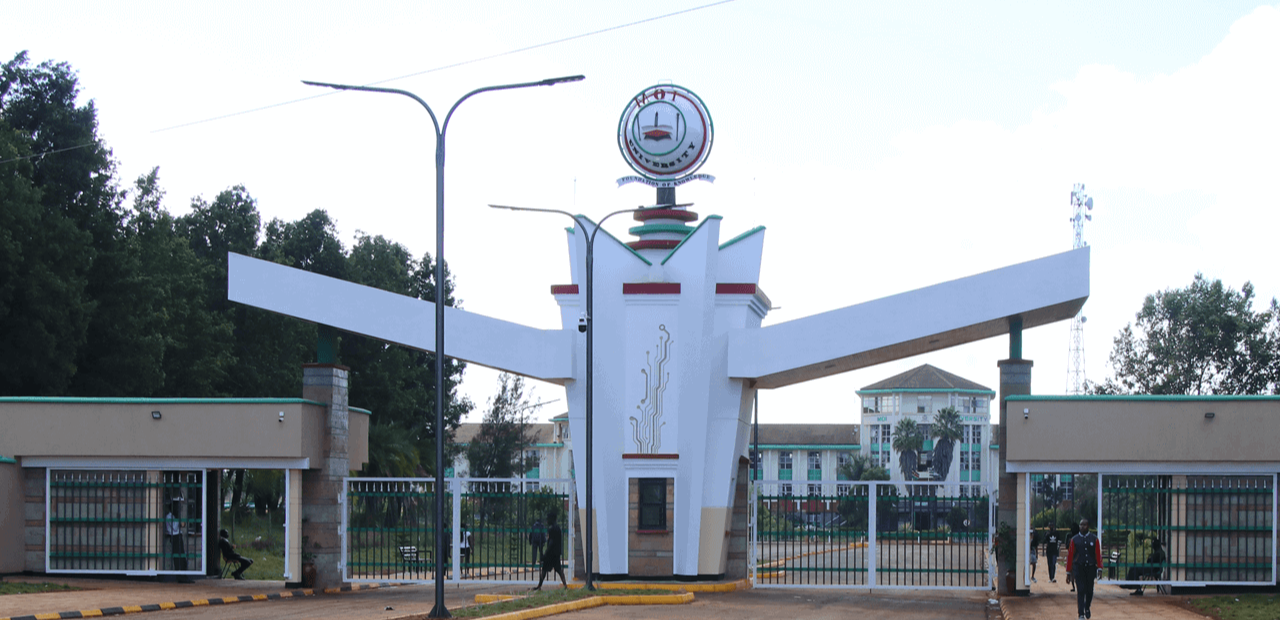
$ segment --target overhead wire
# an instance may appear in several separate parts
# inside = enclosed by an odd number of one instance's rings
[[[737,0],[718,0],[718,1],[639,20],[523,47],[485,56],[462,61],[411,73],[367,83],[362,86],[374,86],[455,68],[538,49],[665,19],[733,2]],[[341,91],[326,91],[318,94],[200,120],[188,122],[154,130],[150,133],[158,133],[234,117],[334,95]]]
[[[713,2],[668,13],[531,45],[398,76],[370,82],[366,86],[378,85],[469,65],[594,36],[657,21],[730,3],[737,0],[718,0]],[[338,94],[338,91],[328,91],[309,96],[261,106],[249,109],[153,130],[149,133],[159,133],[226,119]],[[98,142],[90,142],[8,159],[0,160],[0,164],[8,163],[91,146]]]

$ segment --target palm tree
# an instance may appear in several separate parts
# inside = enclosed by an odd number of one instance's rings
[[[848,463],[840,467],[839,472],[847,480],[855,481],[889,480],[889,472],[883,467],[872,464],[869,456],[861,454],[855,454]]]
[[[919,457],[918,451],[922,449],[924,439],[916,422],[908,417],[898,421],[893,433],[892,448],[899,453],[899,465],[905,481],[912,481],[916,479],[918,461]]]
[[[963,424],[958,410],[954,407],[949,406],[938,411],[934,416],[931,431],[932,436],[936,439],[932,467],[935,480],[945,481],[949,473],[954,452],[954,446],[963,437]]]

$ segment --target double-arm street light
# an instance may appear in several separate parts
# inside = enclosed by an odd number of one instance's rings
[[[346,90],[386,93],[407,96],[418,102],[431,117],[435,129],[436,209],[435,304],[435,429],[436,434],[435,533],[435,604],[428,617],[435,618],[451,617],[444,603],[444,542],[442,525],[444,521],[444,437],[443,431],[445,346],[444,341],[444,316],[445,296],[444,261],[444,177],[446,132],[453,114],[461,103],[473,96],[484,92],[553,85],[586,79],[581,74],[532,82],[482,87],[471,91],[456,101],[449,110],[442,126],[429,105],[414,93],[398,89],[304,81],[303,84]]]
[[[593,572],[592,534],[594,517],[592,507],[593,480],[592,476],[593,464],[593,340],[593,254],[595,237],[606,220],[615,215],[643,211],[650,208],[662,208],[664,204],[657,207],[642,207],[615,211],[602,218],[586,236],[586,307],[583,317],[586,336],[585,422],[586,426],[585,459],[586,511],[584,541],[583,545],[586,567],[586,589],[594,591]],[[496,205],[490,204],[492,208],[519,211],[562,214],[570,218],[585,232],[591,222],[584,217],[575,215],[563,210]]]

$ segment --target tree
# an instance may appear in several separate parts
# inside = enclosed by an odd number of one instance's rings
[[[892,448],[899,453],[899,465],[905,481],[914,481],[917,477],[918,453],[923,447],[924,438],[917,423],[912,418],[904,418],[898,422],[893,433]]]
[[[1247,281],[1239,292],[1225,286],[1221,280],[1209,280],[1197,273],[1191,285],[1182,289],[1170,289],[1147,296],[1134,324],[1126,325],[1114,342],[1109,361],[1115,375],[1101,384],[1091,384],[1090,392],[1102,394],[1280,394],[1280,310],[1274,298],[1267,310],[1253,311],[1254,289]]]
[[[421,457],[434,454],[437,431],[434,418],[435,386],[435,355],[352,334],[343,335],[341,359],[352,371],[350,402],[375,411],[380,423],[394,426],[408,432]],[[431,301],[435,300],[434,263],[429,254],[416,261],[405,247],[381,237],[360,234],[347,259],[347,275],[352,281],[391,292]],[[457,393],[466,364],[451,358],[445,366],[445,403],[443,436],[451,436],[462,417],[475,406]],[[445,305],[454,305],[452,278],[446,268],[445,289]],[[434,474],[434,458],[420,458],[420,463],[426,472]],[[456,446],[447,445],[446,462],[456,454]]]
[[[931,428],[931,435],[936,439],[932,464],[932,469],[935,480],[946,480],[952,463],[955,444],[961,440],[963,432],[963,423],[958,411],[955,407],[949,406],[935,413]]]
[[[33,67],[24,51],[0,67],[0,159],[6,160],[0,167],[0,255],[4,260],[0,270],[0,387],[0,393],[23,395],[65,395],[77,370],[76,359],[86,341],[95,305],[89,291],[95,263],[95,241],[111,233],[113,218],[118,221],[109,150],[98,139],[94,104],[77,105],[78,79],[68,64],[45,62]]]
[[[499,377],[499,392],[492,398],[479,431],[467,447],[467,455],[471,476],[483,478],[505,478],[512,477],[537,464],[525,458],[525,447],[533,445],[535,438],[534,434],[525,422],[525,415],[532,406],[526,393],[524,378],[503,372]]]
[[[881,466],[872,464],[871,459],[868,455],[854,454],[847,463],[839,467],[838,473],[844,479],[855,481],[881,481],[891,479],[888,470]]]

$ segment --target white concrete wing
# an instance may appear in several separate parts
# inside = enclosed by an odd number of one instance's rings
[[[233,253],[228,253],[228,298],[232,301],[425,351],[433,351],[435,346],[434,311],[433,303]],[[541,330],[446,306],[446,354],[456,359],[555,383],[563,383],[572,377],[573,334],[562,330]]]
[[[734,378],[754,379],[758,388],[776,388],[1009,333],[1010,318],[1021,317],[1024,329],[1073,318],[1089,296],[1089,251],[1087,247],[760,329],[739,329],[729,332],[729,375]]]

